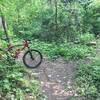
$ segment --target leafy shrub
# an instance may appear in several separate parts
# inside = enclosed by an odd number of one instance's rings
[[[85,33],[86,34],[82,34],[78,35],[78,40],[75,42],[79,42],[81,44],[87,44],[94,40],[95,39],[93,34]]]
[[[91,48],[85,45],[79,45],[81,44],[76,45],[78,44],[68,43],[67,42],[60,44],[62,43],[58,44],[54,43],[56,42],[51,43],[47,43],[43,42],[36,40],[38,41],[33,41],[32,48],[35,48],[40,50],[44,55],[50,57],[48,58],[53,58],[61,56],[65,57],[65,59],[75,59],[73,60],[78,59],[83,59],[84,58],[88,55],[93,52],[93,50],[92,52],[93,48]]]
[[[85,99],[97,100],[99,99],[96,99],[100,97],[100,63],[99,59],[95,59],[93,62],[89,63],[83,62],[85,61],[80,61],[78,67],[77,65],[76,76],[76,87],[77,93],[81,95],[81,96],[85,96],[87,98]]]
[[[83,12],[84,10],[81,5],[77,2],[76,2],[72,1],[74,2],[68,3],[65,5],[64,5],[60,3],[58,7],[58,25],[59,23],[58,28],[58,32],[60,32],[60,37],[61,39],[65,39],[71,41],[75,40],[76,39],[78,34],[81,33],[82,33],[82,29],[83,17],[82,19],[83,15]]]
[[[67,59],[75,59],[73,60],[78,59],[82,59],[86,57],[87,57],[88,54],[92,53],[92,48],[88,48],[87,46],[83,45],[79,45],[71,44],[69,43],[68,45],[64,44],[59,47],[59,54],[62,55]]]
[[[45,56],[50,57],[48,58],[53,58],[57,56],[58,54],[58,46],[54,43],[46,43],[42,41],[36,40],[34,40],[31,46],[32,48],[40,50],[44,55]]]
[[[100,35],[100,1],[98,0],[92,0],[92,1],[88,7],[88,13],[89,17],[88,21],[92,26],[92,32],[96,35]]]
[[[25,96],[29,98],[30,97],[30,93],[34,99],[35,100],[41,100],[42,98],[42,94],[40,92],[40,88],[38,84],[39,84],[38,81],[35,80],[33,74],[32,76],[32,72],[28,71],[21,66],[20,64],[13,65],[6,63],[8,62],[4,60],[0,60],[0,80],[1,78],[0,83],[0,100],[13,100],[11,99],[18,100],[24,100],[25,98]]]

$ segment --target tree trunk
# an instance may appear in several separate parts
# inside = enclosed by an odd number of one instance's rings
[[[55,31],[57,35],[58,26],[58,22],[57,19],[58,15],[57,2],[57,0],[55,0]]]

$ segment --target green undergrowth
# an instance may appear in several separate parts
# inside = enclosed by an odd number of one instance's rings
[[[89,47],[86,45],[79,44],[75,44],[71,42],[65,42],[56,44],[55,42],[51,43],[47,43],[42,41],[43,42],[36,40],[34,41],[32,41],[32,45],[30,46],[34,49],[37,49],[45,55],[43,56],[47,56],[49,58],[56,58],[60,56],[64,57],[66,60],[72,60],[83,59],[88,56],[92,53],[93,53],[93,49],[94,51],[93,47]]]
[[[82,60],[83,61],[79,61],[79,63],[77,67],[76,74],[76,89],[77,93],[81,96],[83,96],[88,100],[99,100],[100,96],[100,58],[98,58],[96,57],[92,62],[88,63],[87,62]]]
[[[39,92],[40,90],[39,84],[34,78],[34,76],[28,77],[31,75],[30,72],[23,68],[23,66],[17,64],[13,65],[9,65],[5,62],[0,61],[0,72],[1,74],[0,78],[2,79],[0,82],[0,88],[1,86],[0,94],[2,98],[1,99],[7,98],[7,100],[14,98],[14,100],[24,100],[24,98],[28,97],[30,93],[32,94],[33,98],[35,98],[37,100],[43,100],[41,92]],[[31,47],[31,49],[36,49],[40,51],[42,53],[43,57],[48,57],[50,59],[55,59],[59,57],[63,57],[66,60],[74,60],[85,59],[87,57],[95,55],[93,52],[95,52],[94,51],[93,47],[89,46],[86,45],[85,40],[84,43],[82,42],[84,39],[85,38],[86,40],[87,35],[86,37],[82,37],[82,39],[80,39],[80,43],[76,44],[72,42],[67,42],[67,41],[60,43],[51,42],[46,42],[40,41],[37,39],[33,39],[31,40],[32,44],[30,45]],[[16,38],[13,42],[15,44],[20,43],[22,40]],[[84,74],[85,74],[85,72],[81,73]],[[83,69],[81,70],[84,70],[84,68],[82,67]],[[78,70],[77,73],[79,73]],[[80,73],[79,76],[81,76]],[[81,81],[82,80],[78,81],[81,82]],[[81,68],[80,66],[79,68]],[[17,41],[19,42],[16,42]]]
[[[80,96],[84,96],[87,100],[99,100],[100,98],[100,39],[97,39],[99,40],[95,40],[97,41],[97,45],[95,51],[96,53],[94,57],[91,55],[90,59],[86,60],[88,59],[83,60],[79,60],[78,63],[77,67],[76,68],[76,74],[75,78],[76,82],[76,88],[77,92]]]
[[[26,100],[26,99],[30,100],[31,97],[32,99],[33,100],[44,100],[43,97],[44,96],[40,93],[42,93],[40,89],[39,82],[36,80],[34,75],[32,71],[27,69],[23,66],[22,66],[19,64],[13,64],[15,65],[8,64],[8,62],[4,60],[0,60],[0,100]]]

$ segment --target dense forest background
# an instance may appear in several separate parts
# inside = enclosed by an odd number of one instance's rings
[[[1,9],[6,18],[9,30],[14,32],[14,34],[18,35],[22,34],[23,35],[28,35],[30,38],[31,36],[34,38],[40,39],[44,41],[53,41],[59,40],[56,42],[61,41],[68,40],[73,41],[78,38],[80,34],[83,34],[88,33],[98,35],[100,26],[99,25],[99,0],[92,0],[94,1],[88,0],[35,0],[31,0],[27,1],[23,0],[22,1],[16,0],[13,1],[1,0]]]
[[[13,37],[13,42],[16,43],[15,41],[21,42],[20,41],[20,40],[25,39],[31,39],[32,43],[31,47],[39,49],[43,54],[45,56],[51,59],[55,59],[61,56],[65,58],[63,59],[70,60],[80,60],[78,61],[85,59],[86,57],[95,56],[95,52],[94,47],[88,46],[91,41],[96,41],[97,38],[99,38],[100,32],[100,0],[0,0],[0,15],[4,16],[7,23],[7,30],[10,37],[15,36],[15,40]],[[90,100],[97,100],[97,99],[100,95],[100,65],[99,60],[100,58],[97,58],[93,63],[89,65],[79,64],[76,73],[77,73],[76,77],[77,91],[78,89],[80,95],[83,95],[90,98],[92,96],[93,99],[87,99]],[[10,93],[10,97],[12,96],[12,92],[9,91],[11,91],[15,92],[16,96],[11,98],[18,98],[16,99],[9,99],[12,100],[19,100],[19,98],[23,98],[21,94],[25,94],[24,93],[20,86],[20,88],[16,88],[16,84],[11,83],[11,82],[10,78],[14,78],[13,79],[21,82],[22,85],[25,80],[24,78],[23,80],[22,70],[25,70],[18,67],[17,66],[19,65],[6,65],[1,60],[0,65],[0,73],[2,73],[0,76],[0,88],[0,96],[4,97],[8,96]],[[35,86],[38,84],[33,83],[36,85],[32,85],[34,86],[28,88],[32,93],[33,91],[35,96],[36,95],[37,100],[43,100],[39,93],[38,92],[39,87]],[[0,37],[5,34],[4,33],[1,29],[0,31]],[[1,43],[4,47],[6,46],[4,42]],[[88,69],[92,69],[88,71],[87,72]],[[8,71],[5,69],[8,68]],[[24,100],[25,99],[20,99],[20,100]],[[16,73],[20,73],[19,75]],[[28,91],[26,88],[26,92]],[[36,90],[33,89],[36,88]],[[16,67],[18,68],[17,70]]]

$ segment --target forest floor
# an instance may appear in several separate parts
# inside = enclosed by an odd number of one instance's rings
[[[38,79],[40,83],[43,94],[44,94],[48,97],[44,100],[84,100],[81,98],[79,98],[75,92],[73,85],[74,84],[75,70],[77,64],[76,60],[75,62],[73,61],[66,61],[62,58],[61,57],[55,60],[49,60],[46,58],[44,58],[42,64],[38,67],[34,69],[33,68],[33,73],[35,73],[35,74]],[[99,48],[97,45],[96,51],[98,52],[98,48]]]
[[[70,98],[68,98],[76,95],[74,90],[72,86],[73,86],[74,75],[75,63],[74,63],[71,61],[67,62],[63,60],[65,59],[61,58],[59,58],[53,61],[49,61],[51,60],[44,59],[41,65],[42,66],[37,67],[39,68],[34,69],[35,74],[36,73],[41,84],[42,90],[43,93],[47,95],[47,99],[45,100],[70,100]]]
[[[42,91],[45,96],[46,94],[46,99],[44,100],[73,100],[70,98],[75,97],[73,98],[77,97],[77,95],[74,90],[73,86],[74,82],[74,77],[75,67],[77,63],[72,61],[66,61],[61,57],[59,58],[54,60],[50,60],[46,58],[43,58],[43,60],[42,64],[38,67],[34,69],[33,69],[32,73],[35,74],[36,78],[39,80]],[[18,60],[20,61],[23,59],[21,59],[24,53],[22,53],[22,56],[21,54]]]
[[[34,69],[35,74],[36,73],[39,80],[41,84],[42,90],[43,93],[46,94],[47,98],[46,100],[85,100],[84,98],[80,97],[78,97],[74,89],[73,85],[75,82],[74,77],[75,79],[75,71],[77,63],[80,63],[77,61],[66,61],[62,58],[59,58],[55,60],[49,60],[44,58],[43,62],[42,62],[41,66],[37,67],[39,68]],[[100,41],[97,40],[96,43],[95,47],[96,51],[96,55],[99,56],[100,54],[99,55],[100,50],[99,47]],[[89,63],[89,61],[95,57],[90,58],[84,61],[87,63]]]
[[[46,58],[43,58],[43,60],[42,64],[38,67],[34,69],[31,72],[35,74],[36,78],[39,80],[42,91],[45,96],[46,94],[46,99],[44,100],[84,100],[80,98],[79,98],[75,92],[73,85],[74,84],[75,70],[77,64],[76,60],[75,62],[73,61],[66,61],[62,58],[61,57],[59,58],[54,60],[50,60]],[[21,54],[18,60],[20,61],[23,59],[21,59],[24,53],[22,53],[22,56]]]

